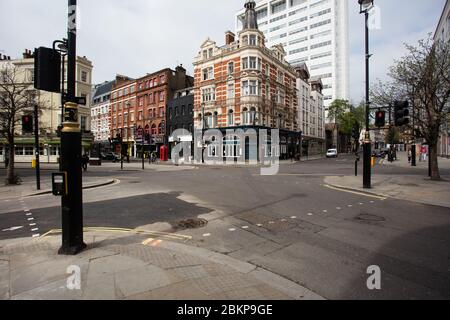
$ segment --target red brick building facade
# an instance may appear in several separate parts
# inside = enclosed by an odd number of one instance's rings
[[[232,32],[227,32],[225,38],[225,46],[219,47],[209,39],[204,42],[199,53],[194,62],[195,93],[194,102],[194,121],[196,129],[218,128],[223,130],[237,128],[264,128],[268,129],[275,128],[285,133],[281,138],[281,147],[280,154],[289,154],[289,140],[297,140],[291,141],[291,145],[298,144],[299,129],[298,116],[298,101],[296,83],[297,75],[295,69],[285,61],[286,53],[281,45],[270,48],[266,48],[264,34],[258,30],[254,9],[255,3],[251,1],[245,4],[247,9],[244,28],[238,35],[238,40]]]

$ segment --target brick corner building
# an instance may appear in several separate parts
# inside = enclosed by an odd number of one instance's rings
[[[236,37],[232,32],[226,32],[225,37],[226,42],[224,46],[218,47],[215,42],[209,39],[202,44],[200,53],[194,60],[194,122],[195,128],[202,130],[212,128],[218,129],[225,133],[229,129],[241,129],[245,131],[253,129],[259,134],[261,129],[280,129],[280,149],[274,151],[282,159],[286,159],[301,152],[301,134],[298,116],[297,71],[285,60],[286,52],[281,44],[267,49],[265,36],[258,28],[254,1],[246,1],[245,6],[246,10],[242,29]],[[239,141],[233,141],[234,137],[226,137],[224,149],[224,157],[233,158],[242,155]],[[216,150],[209,150],[216,146],[208,147],[209,156],[220,155]]]

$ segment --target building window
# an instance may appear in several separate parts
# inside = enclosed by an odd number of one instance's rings
[[[81,71],[81,81],[85,83],[87,83],[87,75],[88,75],[86,71]]]
[[[242,94],[243,96],[254,95],[259,95],[259,81],[255,80],[251,80],[249,81],[243,81],[242,84]]]
[[[234,72],[234,62],[230,62],[229,64],[228,62],[228,75],[232,75]]]
[[[250,120],[249,113],[248,109],[246,108],[244,108],[242,114],[242,119],[243,125],[248,125]]]
[[[233,83],[231,83],[227,85],[227,97],[228,99],[232,99],[235,98],[235,84]]]
[[[165,83],[165,75],[161,75],[160,78],[160,83]]]
[[[202,89],[202,101],[205,102],[215,101],[215,88],[209,87],[211,88]]]
[[[164,92],[160,92],[160,102],[163,102],[165,98],[165,96]]]
[[[208,54],[209,58],[213,57],[213,48],[211,48],[208,50]]]
[[[85,116],[81,116],[80,120],[81,124],[80,122],[81,126],[81,132],[85,132],[87,129],[87,118]]]
[[[228,126],[233,126],[234,124],[234,114],[233,110],[229,110],[227,117],[227,120]]]
[[[203,81],[210,80],[214,78],[213,67],[210,67],[203,69],[202,73],[202,77]]]
[[[208,57],[208,54],[207,50],[203,50],[203,58],[205,61]]]
[[[257,36],[255,35],[250,35],[249,38],[249,44],[253,46],[256,46],[257,44]]]

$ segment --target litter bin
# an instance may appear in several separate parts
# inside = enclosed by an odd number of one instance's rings
[[[32,169],[35,169],[36,167],[36,159],[34,159],[31,161],[31,165]]]

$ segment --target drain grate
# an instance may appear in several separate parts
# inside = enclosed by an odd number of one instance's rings
[[[185,230],[188,229],[193,229],[205,227],[207,225],[208,221],[204,219],[200,219],[196,218],[198,219],[191,219],[185,220],[178,222],[177,227],[177,229]]]

